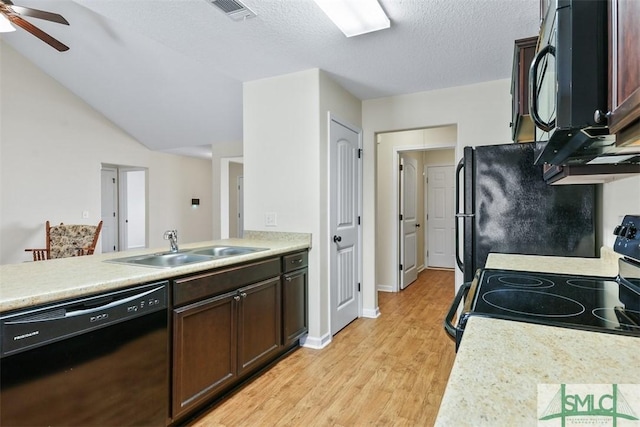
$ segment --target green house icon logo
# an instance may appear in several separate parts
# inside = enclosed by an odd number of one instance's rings
[[[608,425],[617,426],[619,419],[635,421],[639,419],[625,397],[620,391],[617,384],[611,384],[609,389],[603,392],[602,387],[589,389],[589,385],[582,385],[578,389],[568,393],[566,384],[561,384],[559,389],[547,406],[539,420],[543,421],[559,419],[562,427],[566,425],[568,420],[573,423],[578,420],[582,424],[594,424],[599,417],[598,425]]]

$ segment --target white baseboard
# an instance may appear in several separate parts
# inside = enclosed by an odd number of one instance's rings
[[[393,286],[389,285],[384,285],[378,284],[377,287],[377,291],[382,292],[395,292]]]
[[[374,309],[363,309],[362,317],[369,318],[376,318],[380,316],[379,306]]]
[[[328,345],[329,345],[332,340],[332,336],[329,332],[321,337],[315,337],[307,335],[300,339],[300,345],[303,347],[315,349],[322,349]]]

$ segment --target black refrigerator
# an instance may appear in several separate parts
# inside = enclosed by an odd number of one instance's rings
[[[534,143],[509,144],[471,147],[464,147],[464,156],[458,165],[456,173],[456,261],[463,273],[465,282],[471,281],[477,269],[483,268],[490,252],[533,255],[596,257],[596,186],[592,184],[576,185],[549,185],[543,180],[543,165],[534,165]],[[460,234],[460,224],[463,232],[462,240]],[[461,203],[465,209],[460,210]]]

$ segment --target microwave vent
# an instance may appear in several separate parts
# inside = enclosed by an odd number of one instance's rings
[[[256,13],[254,12],[241,2],[237,0],[205,0],[210,4],[218,9],[231,19],[235,21],[240,21],[255,17]]]

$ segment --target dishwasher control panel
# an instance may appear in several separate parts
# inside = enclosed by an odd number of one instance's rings
[[[2,339],[0,343],[0,358],[53,342],[72,337],[88,331],[167,309],[167,297],[168,281],[160,282],[97,295],[14,312],[0,316],[0,332]]]

